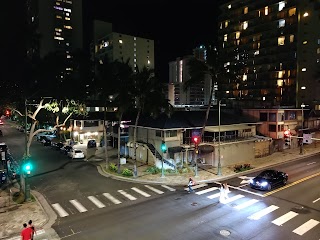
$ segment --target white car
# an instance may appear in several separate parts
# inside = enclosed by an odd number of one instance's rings
[[[69,155],[67,156],[73,159],[80,159],[85,158],[84,152],[82,150],[78,149],[74,149],[70,151],[69,151],[67,155]]]

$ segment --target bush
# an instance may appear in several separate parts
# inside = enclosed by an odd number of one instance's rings
[[[158,168],[154,166],[150,167],[149,166],[146,170],[146,172],[153,174],[157,174],[161,172],[162,171]]]
[[[166,169],[165,172],[170,173],[176,173],[176,170],[174,169]]]
[[[117,172],[117,168],[116,164],[112,163],[110,163],[109,166],[109,170],[113,172]]]
[[[252,169],[251,165],[249,164],[248,164],[240,165],[242,164],[238,165],[236,164],[234,167],[234,172],[236,172],[236,173]]]
[[[123,176],[133,176],[133,172],[129,169],[127,168],[123,170],[122,173]]]

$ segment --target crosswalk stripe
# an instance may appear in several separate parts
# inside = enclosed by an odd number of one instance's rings
[[[170,187],[165,185],[161,185],[162,187],[167,189],[171,191],[176,191],[176,189]]]
[[[252,199],[250,200],[245,202],[241,204],[238,204],[240,205],[234,207],[235,209],[240,210],[250,206],[256,203],[257,202],[258,202],[260,201],[256,199]]]
[[[52,207],[56,210],[60,217],[65,217],[69,215],[61,206],[59,203],[54,203],[56,204],[52,204]]]
[[[103,193],[104,196],[108,199],[115,204],[121,204],[122,202],[117,199],[110,194],[108,193]]]
[[[315,219],[310,219],[310,220],[306,222],[294,230],[292,231],[295,233],[301,236],[302,235],[314,227],[319,224],[319,221],[313,220]]]
[[[163,194],[164,192],[153,187],[148,185],[144,185],[144,186],[153,191],[159,194]]]
[[[226,204],[237,200],[238,199],[245,197],[244,196],[240,194],[236,195],[232,197],[228,198],[223,201],[223,204]]]
[[[201,195],[206,193],[219,189],[216,187],[210,187],[212,188],[205,189],[201,191],[196,192],[197,195]]]
[[[256,213],[249,216],[248,219],[254,220],[258,220],[262,217],[278,209],[280,207],[273,205],[272,205],[268,207],[263,209],[260,211],[256,212]]]
[[[133,196],[122,190],[118,190],[118,192],[130,200],[135,200],[138,199]]]
[[[271,222],[274,224],[280,226],[291,219],[298,215],[298,213],[291,211],[289,211],[289,212],[276,219]]]
[[[211,195],[206,198],[212,199],[220,197],[220,193],[216,193],[216,194]]]
[[[73,200],[69,200],[70,203],[80,212],[86,212],[87,210],[83,205],[76,200],[75,199]]]
[[[94,203],[98,208],[102,208],[106,207],[102,202],[95,197],[93,196],[88,196],[88,199]]]
[[[209,185],[205,183],[203,184],[198,184],[191,187],[194,189],[196,189],[208,186]],[[184,188],[184,190],[189,190],[189,188]]]
[[[140,194],[146,197],[150,197],[151,195],[135,187],[132,187],[131,189]]]

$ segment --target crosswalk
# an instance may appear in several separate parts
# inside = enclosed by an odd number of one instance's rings
[[[238,194],[234,194],[230,192],[230,197],[224,200],[221,204],[236,203],[229,206],[237,210],[242,210],[250,207],[262,201],[254,198],[252,199],[248,199],[244,200],[245,196]],[[206,194],[206,198],[211,199],[220,198],[220,193],[219,188],[215,187],[211,187],[206,184],[199,184],[194,186],[195,194],[199,196]],[[316,227],[320,227],[320,216],[318,220],[314,219],[310,219],[294,229],[292,232],[300,236],[304,235],[306,233]],[[269,214],[274,213],[276,216],[276,211],[281,208],[275,205],[269,205],[271,206],[266,206],[258,210],[246,218],[250,220],[257,221]],[[277,226],[282,226],[287,223],[291,220],[295,218],[299,218],[299,214],[293,211],[289,211],[273,220],[270,222]],[[237,200],[242,200],[238,205]],[[185,191],[188,191],[188,188],[184,188]]]
[[[93,204],[97,208],[101,209],[106,207],[107,205],[114,204],[116,205],[121,204],[125,201],[130,200],[128,201],[133,201],[137,200],[141,196],[147,198],[151,197],[152,195],[156,194],[160,195],[166,192],[172,192],[177,190],[167,185],[153,186],[148,185],[144,185],[140,187],[133,187],[127,190],[117,190],[116,194],[107,193],[103,193],[97,196],[89,196],[85,197],[89,200],[90,204]],[[70,216],[72,212],[70,209],[70,205],[66,206],[62,206],[58,203],[54,203],[52,206],[56,213],[62,218]],[[88,209],[91,209],[92,205],[88,206],[84,206],[85,204],[76,199],[73,199],[68,201],[71,205],[76,211],[76,212],[83,213],[88,211]]]
[[[71,205],[78,213],[84,213],[92,209],[93,206],[100,209],[112,205],[112,204],[117,205],[121,204],[126,201],[136,201],[139,197],[148,198],[155,195],[160,195],[170,191],[175,191],[177,190],[169,186],[163,185],[152,186],[148,185],[142,185],[138,187],[134,187],[124,190],[118,190],[112,194],[107,192],[99,195],[84,197],[90,202],[82,203],[76,199],[69,200],[68,203],[70,203],[69,207],[65,206],[66,210],[58,203],[51,204],[53,208],[61,218],[70,216],[73,212],[70,208]],[[278,216],[271,220],[270,220],[272,224],[279,227],[289,223],[293,219],[299,219],[299,213],[292,211],[292,210],[284,213],[280,211],[280,207],[275,205],[266,206],[265,204],[259,205],[262,201],[258,199],[245,196],[232,191],[229,193],[229,197],[219,204],[227,205],[232,208],[239,211],[247,209],[256,210],[246,218],[250,221],[258,221],[263,218],[270,219],[265,217],[270,214],[274,214],[271,216]],[[210,199],[220,199],[220,193],[219,188],[205,183],[203,184],[199,184],[193,187],[195,194],[197,197],[201,196]],[[301,236],[315,228],[320,228],[320,216],[319,219],[310,219],[305,222],[301,222],[301,225],[292,230],[293,233]],[[185,191],[188,191],[188,188],[184,188]],[[84,198],[80,200],[84,202]]]

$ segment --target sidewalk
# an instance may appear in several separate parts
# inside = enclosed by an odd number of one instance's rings
[[[304,155],[299,154],[299,148],[293,149],[288,149],[281,152],[277,152],[269,156],[255,159],[254,162],[249,162],[254,169],[245,172],[235,173],[232,166],[222,166],[222,176],[217,176],[217,168],[210,166],[205,168],[198,167],[198,176],[195,177],[193,172],[181,174],[171,174],[161,178],[161,173],[153,175],[145,172],[148,166],[142,164],[138,162],[138,177],[126,177],[106,171],[104,156],[104,148],[97,148],[95,157],[85,160],[96,165],[99,173],[112,178],[125,181],[141,183],[150,183],[180,186],[186,185],[187,178],[191,176],[199,183],[206,182],[222,181],[233,176],[241,176],[257,170],[261,170],[265,168],[270,168],[285,162],[293,161],[320,153],[320,145],[316,146],[313,144],[304,146]],[[11,203],[8,207],[9,199],[8,190],[1,191],[0,198],[0,239],[8,239],[9,236],[11,240],[17,239],[22,227],[22,223],[32,219],[39,234],[36,239],[47,239],[54,240],[59,238],[51,227],[57,218],[56,214],[41,194],[35,191],[30,191],[35,198],[35,201],[19,205]],[[117,149],[108,149],[109,162],[117,163]],[[126,164],[120,166],[123,168],[133,169],[133,161],[129,159]],[[6,203],[4,208],[1,203]]]

